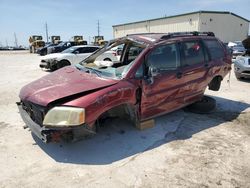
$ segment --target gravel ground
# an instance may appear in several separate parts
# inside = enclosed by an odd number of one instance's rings
[[[220,187],[250,187],[250,81],[237,81],[232,72],[229,83],[229,75],[224,79],[221,90],[217,92],[206,91],[207,95],[213,96],[217,101],[217,109],[210,114],[203,115],[195,114],[181,110],[156,118],[156,127],[142,131],[133,128],[129,122],[114,119],[93,138],[72,144],[44,144],[34,136],[27,129],[23,129],[24,124],[18,112],[15,102],[19,100],[18,95],[22,86],[42,76],[51,73],[43,71],[39,68],[39,56],[25,52],[0,52],[1,75],[0,90],[0,165],[1,172],[0,181],[0,187],[109,187]]]

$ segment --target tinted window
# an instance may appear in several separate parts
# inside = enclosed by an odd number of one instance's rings
[[[155,68],[159,70],[175,70],[178,66],[179,68],[179,53],[178,53],[176,44],[168,44],[166,45],[160,46],[154,49],[149,55],[147,59],[147,66],[150,66]]]
[[[212,60],[222,58],[224,57],[224,51],[222,47],[217,40],[204,40],[205,43],[208,48],[210,55]]]
[[[181,48],[183,63],[184,67],[186,65],[193,65],[197,64],[202,63],[205,61],[204,51],[203,49],[200,41],[189,41],[185,42],[182,42],[181,44]]]
[[[80,48],[76,51],[79,51],[79,53],[92,53],[98,49],[99,48],[91,47],[82,47],[84,48]]]

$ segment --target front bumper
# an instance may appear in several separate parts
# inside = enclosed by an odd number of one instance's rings
[[[42,60],[39,66],[40,66],[40,68],[50,69],[55,66],[57,66],[55,65],[59,62],[56,60],[50,61]]]
[[[243,66],[239,64],[235,63],[234,68],[235,75],[238,77],[249,78],[250,78],[250,63],[249,66]]]
[[[47,143],[52,142],[56,142],[65,141],[70,142],[82,139],[85,137],[88,137],[95,134],[95,131],[89,129],[87,125],[85,124],[75,127],[55,128],[46,128],[43,126],[41,126],[33,121],[30,117],[28,113],[23,109],[22,105],[19,101],[17,104],[20,114],[22,118],[25,123],[36,136],[44,142]]]

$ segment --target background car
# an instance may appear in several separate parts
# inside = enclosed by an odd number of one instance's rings
[[[42,56],[47,55],[48,51],[48,48],[51,47],[58,45],[56,44],[51,43],[44,46],[45,47],[39,48],[37,50],[37,54],[41,55]]]
[[[232,50],[232,57],[235,58],[239,55],[241,55],[245,53],[246,51],[246,50],[241,41],[237,41],[233,42],[229,42],[228,45]]]
[[[234,69],[235,75],[237,79],[248,78],[250,78],[250,58],[249,54],[247,54],[243,56],[237,56],[235,61],[234,62]]]
[[[47,54],[54,53],[58,53],[64,51],[64,50],[73,46],[76,46],[77,44],[77,43],[72,41],[68,41],[66,42],[62,42],[59,44],[55,46],[49,47],[47,49]]]
[[[79,63],[81,61],[100,48],[101,47],[95,46],[84,45],[80,46],[74,46],[69,48],[65,50],[60,53],[56,53],[50,54],[47,55],[42,58],[41,59],[40,67],[52,70],[52,71],[68,65],[75,64]]]

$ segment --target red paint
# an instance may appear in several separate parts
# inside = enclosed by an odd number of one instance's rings
[[[111,80],[105,80],[98,77],[94,74],[89,74],[79,70],[72,67],[66,67],[59,70],[55,72],[41,78],[27,85],[22,88],[19,95],[22,100],[26,100],[42,106],[46,106],[50,103],[58,99],[66,97],[87,91],[94,90],[100,88],[106,87],[117,83],[119,81]]]
[[[127,37],[142,43],[146,43],[146,47],[142,53],[137,57],[133,66],[127,74],[122,80],[104,79],[93,74],[85,73],[72,67],[63,68],[23,87],[20,93],[21,100],[25,100],[43,106],[47,106],[51,103],[59,99],[77,94],[77,97],[63,102],[59,105],[80,107],[85,108],[86,114],[86,122],[89,127],[94,129],[93,125],[100,115],[116,106],[123,104],[128,104],[136,107],[139,120],[143,120],[176,110],[201,99],[206,88],[211,81],[216,76],[220,76],[224,78],[231,68],[231,56],[226,53],[226,49],[224,49],[225,55],[224,59],[208,62],[208,67],[203,64],[194,65],[187,67],[182,67],[177,70],[166,72],[155,77],[153,84],[149,84],[146,79],[135,79],[134,76],[137,69],[143,63],[145,58],[150,51],[158,45],[161,45],[170,41],[182,41],[183,37],[175,38],[163,41],[159,39],[163,34],[154,34],[142,36],[138,35]],[[140,104],[136,98],[136,90],[141,89]],[[206,38],[210,37],[190,37],[195,39]],[[178,71],[182,74],[181,78],[177,78]],[[199,51],[199,45],[193,47]]]

